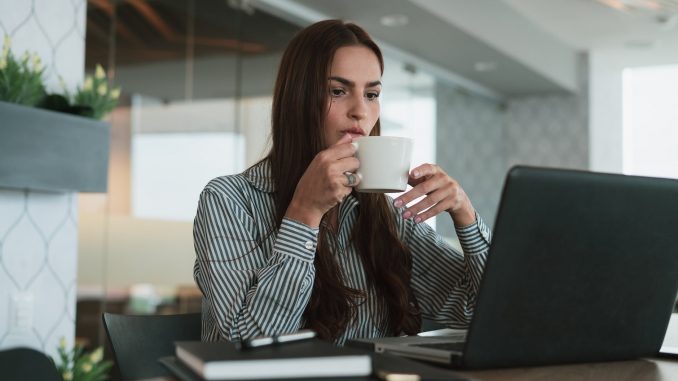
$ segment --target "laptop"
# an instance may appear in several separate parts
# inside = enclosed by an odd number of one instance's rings
[[[678,180],[607,174],[580,171],[517,166],[508,171],[495,224],[493,239],[473,318],[468,331],[442,330],[431,335],[355,340],[350,344],[373,347],[376,352],[390,353],[445,364],[454,368],[477,369],[620,360],[657,355],[662,344],[678,289]]]

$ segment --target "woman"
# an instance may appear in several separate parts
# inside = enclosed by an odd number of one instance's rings
[[[203,340],[241,340],[260,335],[273,335],[312,327],[321,337],[341,344],[352,338],[419,333],[422,316],[452,327],[463,328],[470,321],[489,245],[489,230],[472,208],[471,202],[457,182],[435,165],[425,164],[411,170],[409,182],[413,188],[394,200],[384,195],[356,193],[353,188],[359,180],[351,175],[359,166],[351,140],[362,135],[379,135],[379,98],[384,61],[378,47],[361,27],[332,19],[309,26],[292,39],[283,56],[275,86],[272,115],[272,147],[266,158],[241,174],[216,178],[203,189],[194,225],[196,256],[194,277],[203,294]],[[453,218],[464,253],[456,253],[423,221],[445,211]],[[422,195],[421,201],[406,206]]]

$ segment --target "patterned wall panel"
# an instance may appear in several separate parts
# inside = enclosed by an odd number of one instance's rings
[[[64,336],[71,345],[74,337],[78,224],[77,197],[72,193],[64,194],[0,189],[0,349],[19,345],[34,347],[54,356],[60,338]],[[12,37],[12,53],[19,57],[26,51],[39,53],[46,68],[45,77],[49,90],[58,90],[61,77],[69,88],[73,88],[83,80],[86,0],[0,0],[0,34]]]
[[[477,211],[487,222],[492,223],[494,219],[504,172],[504,158],[502,140],[504,114],[496,102],[458,91],[454,88],[438,83],[436,91],[437,105],[437,162],[447,173],[458,181],[471,199]],[[454,236],[454,230],[450,217],[438,218],[437,231],[446,236]]]
[[[588,146],[587,101],[586,95],[569,95],[557,94],[512,98],[504,105],[462,92],[443,84],[437,84],[437,141],[438,163],[453,177],[457,179],[470,197],[476,209],[487,222],[493,224],[495,218],[501,191],[506,173],[511,166],[519,164],[582,169],[588,169]],[[448,218],[438,218],[438,232],[449,237],[453,227]]]
[[[582,169],[588,168],[588,133],[586,107],[582,103],[582,97],[575,95],[550,95],[546,96],[532,96],[509,100],[507,107],[506,118],[504,127],[506,160],[507,167],[516,164],[525,164],[543,166]]]

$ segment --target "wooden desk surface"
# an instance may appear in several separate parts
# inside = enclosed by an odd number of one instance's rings
[[[678,360],[660,359],[640,359],[632,361],[584,364],[566,365],[542,367],[505,369],[477,371],[465,371],[457,372],[473,379],[485,381],[595,381],[667,381],[678,380]]]
[[[526,368],[521,368],[475,371],[459,371],[456,372],[473,380],[484,381],[671,381],[678,380],[678,360],[641,359],[632,361],[584,364]],[[180,381],[171,376],[139,380],[137,381]]]

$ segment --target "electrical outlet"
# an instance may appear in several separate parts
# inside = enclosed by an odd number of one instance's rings
[[[24,331],[29,330],[33,326],[34,306],[34,300],[33,293],[29,291],[21,291],[13,294],[12,300],[13,304],[10,329],[12,331]]]

